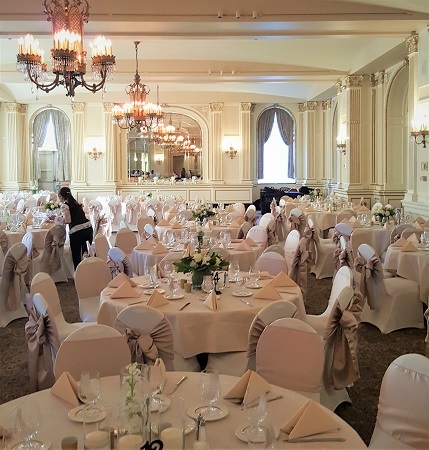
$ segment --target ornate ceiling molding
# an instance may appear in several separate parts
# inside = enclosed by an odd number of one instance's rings
[[[73,113],[77,113],[84,112],[86,104],[82,102],[73,102],[71,106],[72,107]]]
[[[219,112],[223,111],[223,106],[225,105],[221,102],[210,103],[210,108],[212,112]]]
[[[419,35],[416,34],[412,35],[406,39],[406,43],[408,51],[408,54],[414,53],[418,52],[418,36]]]

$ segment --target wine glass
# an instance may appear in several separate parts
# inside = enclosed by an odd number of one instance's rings
[[[40,409],[36,400],[26,400],[17,410],[15,429],[17,433],[25,439],[25,441],[21,442],[13,447],[17,450],[37,449],[42,448],[43,444],[41,441],[35,440],[33,439],[42,426],[43,421]]]
[[[201,373],[199,386],[201,398],[205,405],[200,408],[198,408],[197,413],[201,413],[205,417],[215,416],[221,413],[222,409],[213,404],[220,398],[221,390],[220,384],[219,375],[217,371],[212,369],[204,369]]]
[[[78,394],[81,401],[86,404],[90,406],[87,415],[95,418],[100,413],[94,407],[101,394],[101,384],[100,375],[98,371],[86,371],[81,373],[79,388]]]
[[[247,431],[248,447],[251,448],[267,449],[271,448],[275,448],[275,444],[276,438],[274,428],[266,412],[263,417],[259,419],[256,423],[250,425]]]
[[[230,248],[231,240],[231,236],[229,232],[225,232],[223,237],[224,243],[226,248]]]
[[[163,269],[164,275],[169,279],[174,271],[174,267],[172,263],[173,262],[167,261],[166,260],[163,264]]]
[[[237,260],[230,261],[230,262],[228,270],[229,274],[229,278],[230,282],[237,282],[240,277],[240,268],[238,260]]]
[[[259,269],[255,266],[250,266],[248,275],[250,284],[248,284],[248,287],[255,288],[261,287],[257,283],[260,278],[260,273]]]
[[[161,367],[158,365],[149,366],[149,380],[150,388],[152,395],[152,399],[151,404],[152,406],[151,411],[158,411],[161,405],[160,397],[157,395],[161,393],[163,386],[164,382],[164,378],[161,371]]]
[[[244,274],[240,274],[237,280],[238,288],[238,290],[234,294],[239,296],[241,295],[245,296],[249,294],[249,291],[245,290],[245,286],[248,280],[248,274]]]
[[[170,290],[170,294],[168,297],[168,298],[173,299],[180,297],[179,296],[177,293],[179,289],[179,285],[178,281],[174,273],[170,275],[168,279],[168,286]]]

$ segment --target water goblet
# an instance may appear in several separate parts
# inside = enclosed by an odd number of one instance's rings
[[[43,447],[43,442],[33,439],[42,426],[43,421],[40,409],[37,401],[29,399],[25,401],[17,410],[15,426],[16,432],[25,439],[25,440],[14,446],[14,449],[19,450],[39,449]]]
[[[167,297],[170,299],[174,299],[179,297],[178,292],[179,288],[179,284],[177,279],[174,273],[173,273],[169,276],[168,281],[168,286],[170,290],[170,295]]]
[[[202,407],[197,410],[197,413],[201,413],[205,419],[207,417],[212,417],[217,415],[221,413],[221,408],[214,405],[215,402],[220,398],[221,390],[218,371],[211,369],[206,369],[201,372],[200,378],[200,382],[199,386],[201,398],[204,404]]]
[[[164,274],[167,278],[171,278],[170,277],[174,271],[174,267],[171,261],[165,261],[163,265],[163,270]]]
[[[223,237],[224,243],[226,248],[230,248],[231,240],[231,236],[229,232],[225,232],[224,236]]]
[[[240,268],[238,260],[232,260],[234,261],[230,261],[230,264],[228,270],[229,274],[229,278],[230,282],[238,282],[238,280],[240,276]]]
[[[274,428],[266,412],[263,417],[255,423],[250,425],[248,429],[247,436],[248,448],[270,449],[275,448],[275,444],[276,438]]]
[[[86,371],[81,373],[79,388],[78,394],[81,401],[86,404],[90,406],[87,412],[87,416],[91,416],[94,418],[98,416],[99,410],[95,409],[94,406],[99,398],[101,394],[101,384],[100,375],[98,371]]]
[[[259,269],[255,266],[250,266],[248,275],[250,284],[247,286],[252,288],[256,288],[260,287],[257,283],[260,278],[260,273]]]

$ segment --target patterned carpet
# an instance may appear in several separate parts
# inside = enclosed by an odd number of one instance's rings
[[[365,442],[369,443],[375,422],[377,410],[379,391],[382,378],[389,364],[397,357],[406,353],[416,353],[425,354],[425,330],[407,329],[394,332],[384,336],[374,327],[368,324],[362,324],[359,329],[359,359],[361,378],[348,390],[353,405],[343,404],[335,411],[356,430]],[[13,322],[5,328],[0,328],[0,404],[29,393],[28,369],[24,328],[26,320],[22,319]],[[309,314],[320,314],[326,308],[331,286],[331,279],[317,280],[311,274],[309,278],[306,308]],[[78,306],[76,293],[73,281],[67,283],[61,283],[57,285],[65,318],[70,322],[78,321]]]

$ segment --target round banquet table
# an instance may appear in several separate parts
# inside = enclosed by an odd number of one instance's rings
[[[51,394],[51,390],[47,389],[14,400],[4,404],[0,405],[0,418],[12,418],[16,413],[16,409],[28,398],[38,402],[42,415],[43,425],[36,438],[43,442],[51,444],[51,450],[61,449],[61,440],[67,436],[75,436],[78,440],[78,448],[83,450],[83,425],[68,418],[68,413],[73,408],[70,404]],[[249,448],[247,443],[240,440],[235,436],[235,430],[246,425],[245,413],[240,405],[231,402],[223,397],[238,380],[238,377],[220,375],[221,391],[221,398],[215,404],[228,414],[220,420],[214,421],[206,421],[206,430],[207,440],[212,450],[239,449]],[[287,435],[281,432],[276,442],[276,448],[299,449],[351,449],[355,450],[368,448],[354,429],[334,413],[321,406],[321,414],[325,414],[337,421],[339,430],[319,437],[336,437],[346,439],[342,442],[304,443],[293,444],[283,442]],[[272,385],[267,397],[281,395],[281,399],[267,403],[266,409],[275,429],[279,430],[309,399],[292,391]],[[174,394],[184,398],[186,411],[202,405],[198,387],[200,374],[193,372],[167,372],[164,392],[168,392],[172,387],[183,375],[187,375],[187,379],[180,385]],[[116,407],[120,402],[119,376],[102,377],[102,387],[101,400],[107,402]],[[185,449],[192,449],[195,438],[195,432],[191,431],[185,437]],[[151,419],[154,424],[157,419],[158,414],[152,412]],[[185,413],[187,422],[191,425],[193,420]],[[154,434],[151,439],[156,439],[158,435]]]
[[[32,233],[33,237],[33,242],[37,249],[43,249],[46,235],[48,231],[49,227],[43,228],[34,228],[30,225],[27,229],[27,231]],[[13,244],[17,243],[22,242],[22,238],[24,237],[25,233],[24,231],[5,231],[8,239],[8,250]]]
[[[176,237],[180,237],[183,230],[187,229],[191,232],[196,232],[195,221],[188,221],[182,228],[172,229],[171,226],[156,225],[155,230],[160,241],[163,240],[165,234],[169,231],[173,232]],[[231,234],[231,239],[237,239],[240,228],[235,226],[227,225],[211,225],[210,229],[204,229],[206,236],[210,237],[214,237],[219,238],[221,231],[227,231]]]
[[[353,232],[351,236],[351,243],[354,256],[358,255],[357,250],[360,244],[364,243],[368,244],[375,249],[376,253],[380,256],[385,252],[390,244],[390,231],[385,229],[381,226],[375,225],[375,226],[356,228]]]
[[[258,311],[272,301],[253,298],[253,294],[244,299],[252,304],[252,307],[241,301],[241,297],[237,297],[232,294],[236,288],[232,282],[230,287],[224,288],[218,302],[218,311],[213,311],[206,307],[201,299],[206,294],[202,291],[194,290],[188,294],[180,288],[179,293],[184,295],[183,299],[172,300],[166,305],[156,308],[162,312],[171,324],[174,336],[174,350],[182,356],[186,358],[202,353],[213,353],[243,351],[247,350],[248,342],[248,333],[252,322]],[[113,299],[109,297],[115,288],[107,287],[101,292],[100,305],[106,303],[102,317],[97,317],[101,323],[112,326],[117,315],[120,311],[131,304],[145,304],[150,297],[144,293],[143,283],[147,283],[147,277],[133,277],[134,282],[142,284],[136,288],[142,293],[139,298],[127,298]],[[301,291],[299,287],[277,288],[281,291],[282,298],[295,304],[300,320],[305,320],[306,314]],[[160,287],[167,291],[164,295],[169,295],[167,283],[162,283]],[[258,282],[262,285],[268,283],[270,279],[263,279]],[[184,310],[179,311],[187,302],[191,302]],[[254,294],[255,289],[246,289]]]
[[[384,263],[384,269],[392,270],[396,270],[397,275],[403,278],[418,282],[419,284],[420,300],[428,305],[429,297],[429,248],[418,248],[418,251],[410,252],[402,252],[400,248],[389,246],[386,255]]]
[[[160,263],[160,262],[167,254],[172,252],[177,254],[177,259],[179,260],[183,253],[184,248],[181,245],[180,250],[171,250],[167,253],[153,254],[151,250],[143,250],[133,249],[130,255],[130,260],[133,271],[139,275],[143,275],[153,266]],[[228,250],[230,254],[230,261],[239,261],[240,269],[244,271],[249,271],[250,266],[254,265],[257,259],[263,253],[263,248],[256,245],[251,247],[251,250],[240,251],[235,249],[239,244],[239,242],[230,243],[232,248]]]
[[[304,213],[306,217],[311,217],[316,228],[322,231],[324,231],[335,227],[337,218],[339,212],[320,211],[316,210],[305,210]]]

